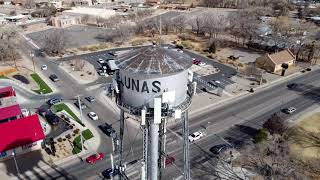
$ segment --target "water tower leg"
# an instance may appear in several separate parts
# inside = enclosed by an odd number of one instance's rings
[[[159,168],[158,164],[159,152],[159,124],[155,124],[153,121],[150,125],[150,148],[149,146],[150,152],[150,173],[150,180],[157,180],[158,178],[158,172]]]
[[[183,146],[184,154],[184,179],[186,180],[190,180],[190,168],[189,145],[189,141],[188,137],[189,135],[188,118],[188,111],[185,111],[182,115],[181,119],[183,124],[183,134],[184,142]]]
[[[122,165],[123,167],[122,163],[123,159],[122,153],[123,155],[123,142],[124,126],[124,112],[125,111],[121,110],[120,115],[120,125],[119,140],[119,166],[121,174],[123,173],[122,170],[123,172],[123,168]],[[122,175],[120,175],[119,178],[120,180],[122,179]]]

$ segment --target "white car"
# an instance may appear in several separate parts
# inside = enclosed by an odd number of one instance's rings
[[[283,112],[287,114],[291,114],[296,111],[296,108],[292,107],[288,107],[290,108],[283,109]]]
[[[195,133],[191,134],[188,136],[189,142],[193,142],[197,140],[198,140],[204,136],[202,132],[193,132]]]
[[[201,61],[198,65],[201,66],[205,66],[206,64],[206,63]]]
[[[105,61],[103,59],[99,58],[98,63],[101,64],[105,63]]]
[[[48,70],[47,65],[42,65],[41,68],[41,70],[47,70],[47,68]]]
[[[88,115],[91,119],[96,121],[97,119],[98,121],[98,117],[96,113],[94,112],[89,112]]]

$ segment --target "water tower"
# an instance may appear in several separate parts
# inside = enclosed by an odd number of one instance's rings
[[[124,129],[125,113],[129,116],[134,116],[139,119],[143,130],[143,155],[142,180],[156,180],[161,179],[161,175],[165,165],[165,158],[166,124],[172,119],[180,119],[183,124],[184,140],[184,175],[185,179],[190,179],[189,164],[189,144],[188,137],[189,133],[188,126],[188,110],[194,91],[195,84],[192,84],[193,74],[189,69],[192,65],[192,58],[185,54],[168,48],[153,45],[155,46],[151,46],[138,48],[125,53],[118,56],[116,60],[118,66],[120,70],[116,73],[113,82],[113,86],[116,92],[116,101],[121,110],[120,123],[119,150],[120,148],[119,164],[122,168],[122,153],[123,149],[122,144]]]

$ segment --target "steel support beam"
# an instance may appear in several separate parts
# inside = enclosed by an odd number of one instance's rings
[[[189,134],[188,111],[186,111],[182,114],[181,118],[183,125],[183,136],[184,142],[183,146],[184,156],[184,179],[186,180],[190,180],[190,165],[189,148],[189,140],[188,138]]]
[[[122,179],[123,169],[123,163],[122,165],[123,157],[123,142],[124,126],[124,112],[125,111],[121,110],[120,115],[120,125],[119,140],[119,169],[121,173],[121,175],[119,177],[120,180]]]

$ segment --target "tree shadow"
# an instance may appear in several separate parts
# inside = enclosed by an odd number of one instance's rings
[[[236,125],[237,128],[242,132],[250,136],[251,137],[253,137],[257,134],[258,130],[258,129],[250,127],[251,126],[240,125]]]
[[[320,102],[320,87],[316,87],[312,85],[309,85],[300,83],[296,83],[297,85],[295,87],[291,88],[289,88],[290,90],[300,93],[300,95],[310,99],[318,103]]]
[[[15,177],[18,179],[54,179],[54,176],[49,174],[47,169],[42,169],[44,168],[39,165],[40,162],[44,163],[49,166],[50,166],[50,171],[51,169],[55,170],[52,173],[58,174],[59,177],[64,177],[64,179],[78,179],[71,175],[63,169],[61,168],[57,168],[57,166],[56,165],[52,165],[44,161],[43,154],[42,156],[41,150],[36,150],[34,151],[28,152],[23,154],[19,154],[19,153],[15,155],[15,158],[13,158],[13,155],[9,155],[6,159],[2,161],[6,169],[6,173],[8,176]],[[12,147],[17,147],[17,145],[23,145],[32,144],[32,140],[30,139],[21,139],[16,141],[6,146],[9,147],[4,149],[12,149]],[[5,152],[10,152],[10,150],[9,150]]]

